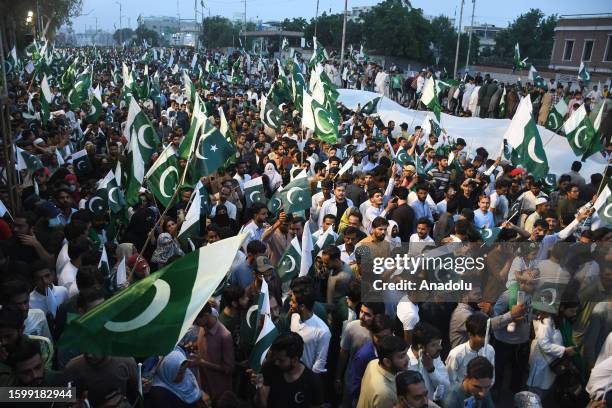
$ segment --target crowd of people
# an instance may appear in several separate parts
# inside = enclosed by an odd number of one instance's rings
[[[221,127],[220,108],[235,139],[235,157],[213,174],[199,178],[207,193],[210,213],[202,215],[199,236],[190,243],[197,248],[245,232],[249,235],[216,295],[201,310],[188,333],[168,355],[139,359],[90,353],[64,347],[58,342],[70,322],[194,249],[176,239],[196,186],[180,185],[176,200],[164,209],[147,187],[140,190],[139,203],[127,209],[128,222],[112,225],[108,212],[94,213],[88,204],[104,176],[118,165],[129,169],[125,132],[129,106],[113,73],[123,63],[131,67],[137,83],[159,74],[161,86],[159,100],[139,100],[161,140],[158,152],[171,144],[177,153],[190,127],[193,107],[180,74],[164,61],[142,62],[143,48],[106,48],[94,62],[92,88],[101,87],[104,114],[97,122],[87,123],[87,107],[71,109],[57,82],[52,82],[51,120],[42,125],[40,80],[21,70],[8,78],[12,138],[16,146],[40,158],[43,168],[18,171],[20,205],[0,219],[0,386],[42,387],[74,385],[78,406],[121,407],[143,402],[146,407],[403,407],[606,407],[611,403],[612,363],[612,231],[592,208],[604,185],[610,184],[611,166],[592,176],[581,174],[581,162],[569,159],[567,171],[551,186],[479,145],[466,150],[469,140],[423,134],[423,129],[380,119],[341,106],[341,137],[334,143],[323,142],[302,127],[302,114],[290,100],[281,107],[281,124],[277,132],[261,122],[260,99],[285,67],[241,59],[242,84],[229,80],[222,70],[209,75],[205,86],[192,75],[213,124]],[[466,271],[470,289],[452,292],[453,300],[440,300],[434,293],[391,292],[385,300],[370,300],[373,260],[407,252],[416,257],[430,247],[450,246],[487,256],[483,271]],[[463,115],[497,118],[501,89],[492,78],[476,76],[441,96],[445,109]],[[247,202],[244,183],[261,175],[267,200],[301,173],[306,173],[311,189],[311,207],[297,213],[271,211],[265,204]],[[259,370],[248,365],[255,341],[248,319],[265,280],[268,288],[271,318],[279,333]],[[308,275],[282,279],[276,271],[295,237],[301,242],[306,227],[315,239],[326,233],[335,240],[313,255],[313,269]],[[415,108],[426,72],[412,78],[390,81],[392,97]],[[564,283],[556,302],[537,302],[543,282]],[[76,171],[70,159],[80,143],[86,150],[92,166],[84,173]],[[383,93],[390,92],[372,70],[358,87]],[[177,63],[189,71],[193,51],[173,50]],[[117,269],[123,260],[131,272],[127,280],[116,286]],[[221,66],[219,51],[199,55],[202,66],[208,61]],[[391,283],[407,273],[388,267],[382,276]],[[517,91],[508,89],[506,117],[512,117],[512,91],[518,105]],[[498,229],[494,244],[486,243],[482,231]],[[110,270],[99,267],[102,249],[108,254]],[[561,83],[549,87],[556,96],[567,92]],[[323,61],[324,70],[334,73],[333,61]],[[402,150],[415,160],[398,162]],[[66,53],[71,60],[81,51],[69,48]],[[576,104],[588,103],[574,92]],[[231,68],[237,55],[227,55]],[[607,87],[598,97],[609,98]],[[544,101],[551,94],[538,90]],[[14,171],[4,164],[2,174]]]

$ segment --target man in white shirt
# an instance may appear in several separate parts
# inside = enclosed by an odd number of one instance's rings
[[[535,204],[535,211],[529,215],[525,221],[524,228],[527,232],[531,233],[534,228],[535,222],[543,217],[548,212],[550,207],[548,201],[545,197],[537,197]]]
[[[331,193],[333,189],[333,183],[330,179],[326,179],[321,182],[321,191],[316,193],[312,195],[310,212],[312,220],[318,222],[319,218],[319,214],[321,210],[323,205],[327,200],[331,199]]]
[[[69,243],[68,250],[68,256],[70,257],[70,261],[64,267],[58,276],[58,284],[65,287],[68,291],[69,298],[78,294],[78,290],[76,282],[76,277],[78,270],[81,267],[82,261],[81,257],[91,249],[91,244],[88,238],[84,236],[82,236]]]
[[[315,298],[314,294],[311,289],[306,288],[299,291],[293,291],[291,297],[289,314],[291,315],[290,331],[300,335],[304,342],[304,352],[302,356],[302,361],[304,365],[316,373],[326,373],[327,355],[331,337],[331,333],[326,323],[313,313]]]
[[[465,324],[469,338],[468,341],[453,348],[450,352],[446,360],[446,365],[451,386],[462,382],[467,372],[468,363],[474,358],[478,356],[485,356],[493,365],[495,360],[495,352],[493,347],[485,340],[488,317],[482,313],[474,313],[468,317]]]
[[[388,212],[397,206],[397,201],[389,201],[386,207],[383,207],[384,197],[382,190],[378,189],[374,189],[369,191],[370,206],[365,209],[365,213],[363,219],[363,226],[367,233],[371,233],[371,225],[373,220],[378,217],[385,217]]]
[[[52,337],[45,314],[42,310],[30,308],[29,301],[29,288],[28,284],[20,280],[5,281],[0,289],[0,309],[4,309],[16,311],[20,314],[23,319],[24,334],[42,336],[52,340]]]
[[[41,309],[45,314],[50,314],[55,318],[57,308],[68,299],[68,290],[63,286],[55,286],[53,283],[53,275],[45,262],[40,260],[34,262],[30,267],[32,271],[32,275],[35,285],[34,290],[30,293],[29,304],[31,309]]]
[[[251,180],[251,176],[247,173],[247,164],[244,162],[238,162],[236,165],[236,174],[232,177],[238,181],[241,190],[244,194],[244,183],[250,180]]]
[[[442,386],[447,390],[450,384],[447,370],[440,357],[442,349],[442,336],[437,328],[427,323],[419,322],[413,331],[411,346],[407,353],[409,358],[408,369],[420,372],[423,378],[428,391],[428,398],[432,400],[437,388]]]
[[[268,210],[265,204],[259,203],[254,203],[251,208],[253,212],[253,215],[251,220],[240,229],[240,234],[247,233],[248,235],[244,241],[243,246],[244,253],[247,253],[247,244],[253,240],[259,240],[263,242],[270,236],[276,227],[265,224],[268,214]],[[277,220],[276,226],[279,222]]]
[[[348,265],[352,265],[356,263],[355,248],[357,241],[358,229],[349,225],[342,233],[342,236],[344,244],[338,246],[341,254],[341,260]]]
[[[236,205],[232,203],[229,199],[231,196],[231,191],[229,187],[223,186],[219,192],[219,200],[218,205],[223,205],[226,207],[229,218],[236,220],[237,218],[237,209]],[[210,218],[215,217],[216,213],[216,205],[211,209]]]
[[[406,293],[400,300],[397,306],[397,316],[403,326],[404,338],[407,344],[411,344],[412,340],[412,332],[414,328],[419,322],[419,307],[413,303],[410,299]]]
[[[485,195],[481,195],[479,199],[479,209],[474,212],[474,223],[477,228],[491,228],[495,227],[495,223],[493,215],[489,210],[490,204],[490,198]]]
[[[429,236],[431,225],[429,219],[425,218],[421,218],[416,221],[416,232],[410,236],[409,243],[430,243],[434,244],[434,240]]]
[[[333,191],[333,196],[329,199],[324,202],[318,215],[318,226],[321,227],[323,223],[323,217],[328,214],[336,215],[336,219],[340,219],[348,208],[353,206],[353,203],[350,199],[346,198],[346,188],[344,184],[336,184],[336,185]],[[337,230],[337,227],[334,229]]]

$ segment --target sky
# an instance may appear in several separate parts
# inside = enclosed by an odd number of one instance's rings
[[[198,4],[198,21],[201,17],[200,0],[83,0],[82,15],[73,20],[73,26],[76,32],[96,28],[111,31],[119,27],[119,8],[118,1],[122,3],[123,28],[128,26],[128,18],[131,28],[136,28],[138,16],[177,16],[194,19],[194,2]],[[534,7],[538,7],[547,15],[554,14],[579,14],[604,13],[612,11],[610,0],[550,0],[535,2],[531,0],[476,0],[474,22],[481,24],[485,23],[503,27],[523,13]],[[285,18],[303,17],[309,20],[315,16],[317,0],[246,0],[246,9],[247,19],[258,21],[281,20]],[[425,15],[445,15],[458,18],[461,0],[411,0],[413,7],[422,8]],[[204,15],[219,15],[233,19],[244,14],[244,0],[204,0]],[[343,12],[344,0],[319,0],[319,14]],[[371,6],[377,4],[380,0],[348,0],[348,7]],[[465,0],[463,19],[463,25],[470,24],[472,10],[472,1]]]

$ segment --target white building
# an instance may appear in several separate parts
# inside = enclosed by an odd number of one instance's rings
[[[473,30],[473,36],[479,37],[479,51],[483,51],[486,47],[492,51],[496,44],[495,37],[498,32],[504,29],[490,24],[481,24],[483,25],[465,26],[464,29],[464,33],[469,34],[470,30]]]

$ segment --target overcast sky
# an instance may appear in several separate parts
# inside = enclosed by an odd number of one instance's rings
[[[533,7],[539,7],[546,15],[553,14],[603,13],[610,12],[612,8],[610,0],[551,0],[536,2],[529,0],[476,0],[474,23],[486,23],[504,27],[518,16]],[[200,0],[122,0],[123,27],[127,27],[129,18],[131,28],[136,28],[138,16],[177,16],[194,19],[194,3],[198,2],[198,19],[202,18]],[[285,18],[304,17],[308,20],[315,16],[317,0],[246,0],[246,17],[256,21],[281,20]],[[74,20],[74,27],[77,33],[96,26],[97,17],[97,28],[112,31],[119,26],[119,7],[116,0],[83,0],[82,15]],[[219,15],[233,19],[244,14],[244,0],[204,0],[204,15]],[[452,17],[459,16],[460,0],[412,0],[413,7],[422,8],[425,14],[434,16],[442,14]],[[342,12],[344,4],[343,0],[319,0],[319,15],[324,11],[334,13]],[[348,0],[349,7],[366,6],[375,5],[379,0]],[[470,24],[472,4],[471,0],[465,0],[463,25]]]

